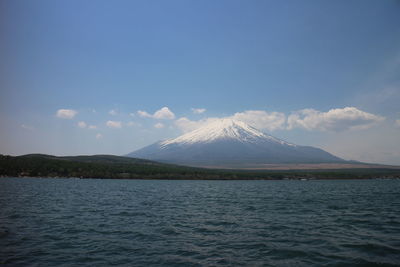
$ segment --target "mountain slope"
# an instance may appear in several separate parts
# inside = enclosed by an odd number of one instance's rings
[[[193,166],[218,167],[243,167],[256,164],[305,163],[322,163],[343,162],[345,161],[321,149],[307,146],[301,146],[289,143],[269,135],[265,134],[243,122],[230,119],[221,119],[213,122],[205,126],[180,136],[176,138],[158,142],[129,154],[126,156],[153,160],[158,161]]]

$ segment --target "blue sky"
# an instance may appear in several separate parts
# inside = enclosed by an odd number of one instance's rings
[[[0,153],[16,155],[36,152],[60,155],[93,154],[104,153],[122,155],[161,139],[173,137],[207,122],[209,118],[236,116],[270,134],[298,144],[319,146],[343,158],[400,165],[400,1],[394,1],[190,1],[23,1],[3,0],[0,4]],[[205,109],[201,114],[191,109]]]

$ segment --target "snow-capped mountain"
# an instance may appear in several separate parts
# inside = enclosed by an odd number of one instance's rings
[[[219,167],[237,167],[261,164],[282,163],[314,163],[343,162],[345,161],[327,152],[317,148],[292,144],[266,134],[256,129],[241,121],[230,119],[220,119],[212,122],[191,132],[182,135],[176,138],[158,142],[126,155],[128,156],[184,165],[196,166]]]
[[[230,119],[220,119],[212,122],[198,129],[180,136],[174,139],[171,139],[161,142],[162,147],[167,146],[173,144],[186,144],[205,143],[209,143],[218,140],[235,140],[241,142],[248,142],[255,143],[261,140],[267,139],[271,142],[275,142],[281,144],[294,145],[285,142],[274,137],[265,134],[241,121]]]

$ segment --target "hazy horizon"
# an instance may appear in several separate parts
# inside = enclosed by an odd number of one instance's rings
[[[198,1],[98,1],[94,2],[37,0],[5,1],[0,3],[0,154],[18,155],[36,153],[59,155],[106,154],[123,155],[160,140],[175,137],[201,126],[214,119],[228,117],[241,120],[268,134],[293,143],[318,147],[344,159],[375,163],[400,165],[400,30],[399,1]]]

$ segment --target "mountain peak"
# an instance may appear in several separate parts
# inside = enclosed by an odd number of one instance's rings
[[[229,118],[225,118],[221,119],[217,119],[193,131],[180,136],[176,138],[167,140],[160,143],[162,147],[173,144],[184,144],[207,143],[213,142],[217,140],[234,140],[242,142],[249,142],[254,143],[262,139],[268,139],[268,141],[276,142],[281,144],[292,145],[276,138],[265,134],[260,131],[241,121]]]
[[[191,132],[182,135],[176,138],[158,142],[128,154],[128,156],[184,165],[207,167],[232,167],[236,168],[248,166],[263,166],[263,164],[296,163],[314,163],[343,162],[343,160],[323,150],[316,148],[291,144],[264,133],[241,121],[228,118],[216,119],[205,125]]]

